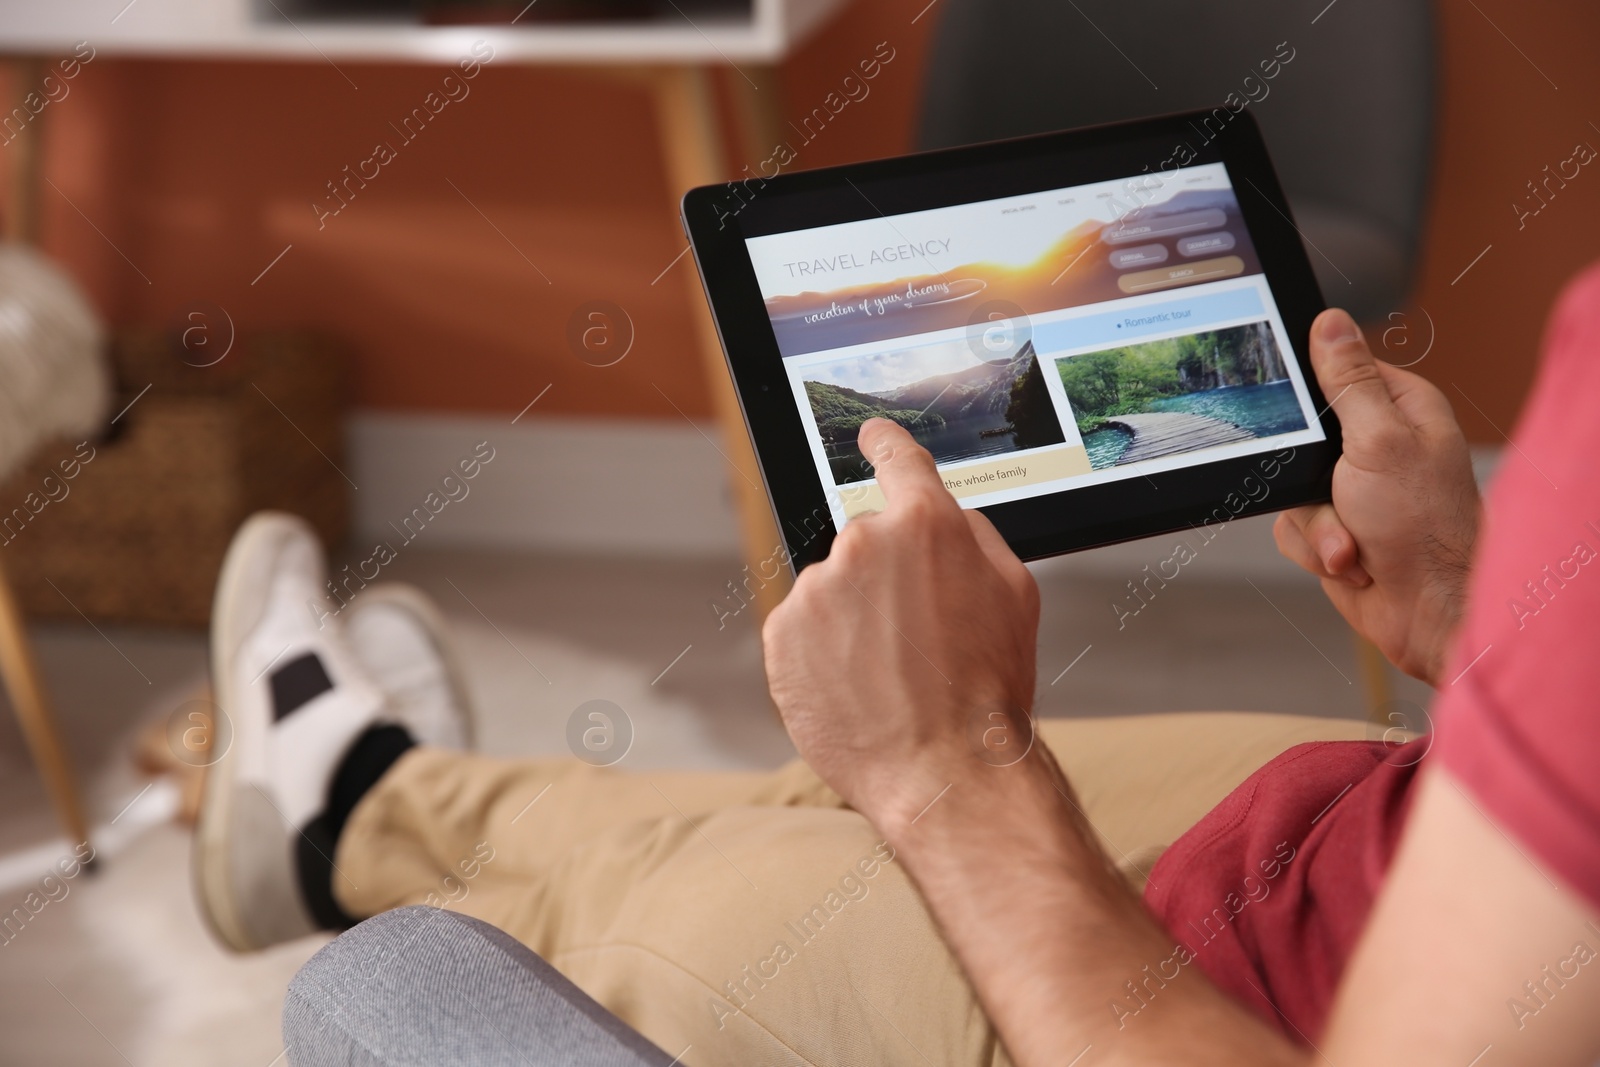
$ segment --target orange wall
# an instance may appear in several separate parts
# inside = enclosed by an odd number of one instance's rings
[[[42,194],[44,244],[72,268],[113,323],[166,323],[189,300],[215,300],[245,326],[313,325],[338,333],[355,346],[357,402],[380,408],[515,412],[552,381],[539,412],[676,417],[657,387],[693,416],[710,413],[687,305],[687,258],[651,285],[684,246],[660,164],[661,150],[645,90],[586,72],[493,65],[321,230],[310,205],[344,166],[366,158],[387,127],[439,85],[442,69],[341,64],[359,90],[328,64],[248,64],[99,59],[85,67],[68,98],[48,108],[47,178]],[[1545,164],[1565,159],[1579,140],[1600,141],[1585,115],[1600,92],[1600,68],[1588,53],[1600,36],[1600,8],[1551,0],[1482,0],[1479,9],[1453,1],[1442,6],[1443,86],[1436,192],[1418,299],[1437,325],[1435,348],[1418,368],[1453,393],[1456,384],[1504,428],[1527,386],[1541,321],[1561,280],[1595,256],[1600,224],[1600,175],[1586,171],[1520,234],[1510,204]],[[858,1],[785,66],[786,113],[806,113],[882,40],[897,52],[864,101],[851,105],[800,154],[798,166],[813,166],[899,152],[909,148],[928,35],[939,9],[912,23],[927,0]],[[605,370],[586,366],[567,351],[564,328],[574,306],[592,299],[610,299],[631,312],[639,337],[627,361]],[[1498,439],[1489,424],[1463,403],[1464,421],[1479,440]],[[729,171],[768,154],[740,143]],[[254,286],[251,281],[289,243],[294,248]],[[1494,247],[1459,283],[1450,282],[1491,242]],[[1426,332],[1420,313],[1411,313],[1416,341]]]
[[[1527,199],[1526,184],[1571,155],[1580,141],[1600,148],[1600,132],[1588,120],[1600,121],[1600,68],[1593,55],[1600,38],[1600,6],[1553,0],[1477,0],[1475,5],[1449,0],[1440,4],[1443,68],[1433,205],[1417,301],[1437,322],[1436,346],[1418,369],[1449,394],[1470,437],[1483,442],[1503,442],[1500,431],[1509,432],[1532,377],[1544,320],[1565,279],[1600,257],[1600,166],[1589,166],[1520,232],[1513,204]],[[1489,246],[1490,250],[1463,278],[1460,273]]]

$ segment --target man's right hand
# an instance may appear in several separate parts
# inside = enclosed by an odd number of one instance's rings
[[[1311,332],[1311,360],[1321,386],[1343,426],[1343,453],[1333,473],[1332,503],[1298,508],[1280,514],[1273,529],[1280,552],[1322,580],[1323,589],[1352,627],[1375,644],[1400,670],[1435,685],[1449,653],[1450,638],[1465,609],[1467,581],[1481,507],[1466,442],[1446,397],[1422,377],[1375,359],[1354,320],[1343,310],[1330,309],[1317,318]]]

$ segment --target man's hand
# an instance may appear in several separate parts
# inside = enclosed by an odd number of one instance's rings
[[[1319,381],[1343,426],[1343,453],[1334,471],[1331,504],[1298,508],[1279,515],[1273,530],[1281,553],[1321,579],[1324,590],[1352,627],[1370,640],[1402,671],[1435,685],[1448,653],[1450,637],[1463,613],[1469,566],[1478,527],[1480,503],[1466,443],[1446,397],[1422,377],[1375,359],[1353,320],[1343,310],[1329,309],[1312,327],[1311,359]]]
[[[897,424],[876,418],[862,425],[859,441],[889,502],[882,513],[852,520],[835,540],[828,558],[803,570],[787,599],[768,617],[763,633],[769,688],[793,740],[806,761],[855,808],[886,830],[916,816],[946,784],[987,769],[969,743],[972,725],[999,722],[1024,734],[1033,699],[1039,596],[1033,577],[981,513],[962,510],[943,485],[931,455]]]

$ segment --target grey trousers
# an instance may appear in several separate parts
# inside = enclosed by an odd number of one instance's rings
[[[519,942],[483,921],[439,909],[413,905],[367,919],[323,948],[299,971],[288,989],[282,1021],[288,1061],[293,1067],[442,1067],[458,1064],[483,1067],[672,1067],[672,1059],[597,1003]]]

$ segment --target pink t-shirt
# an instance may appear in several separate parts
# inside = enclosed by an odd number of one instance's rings
[[[1422,758],[1438,759],[1466,787],[1475,803],[1545,869],[1596,907],[1600,905],[1600,472],[1600,267],[1571,284],[1552,317],[1539,377],[1496,477],[1474,565],[1469,609],[1433,709],[1435,736],[1399,746],[1376,741],[1298,745],[1261,768],[1169,849],[1153,869],[1145,899],[1183,950],[1127,991],[1126,1003],[1112,1007],[1123,1021],[1159,996],[1160,984],[1191,964],[1302,1044],[1317,1040],[1399,838]]]

